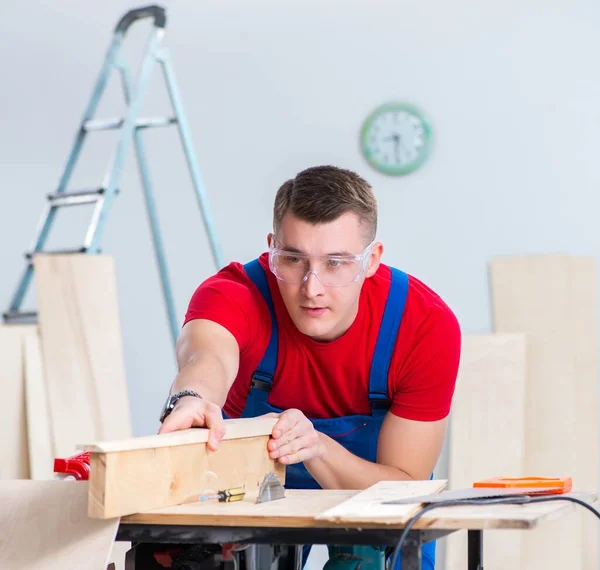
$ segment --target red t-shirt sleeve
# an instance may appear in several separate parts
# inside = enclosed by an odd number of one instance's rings
[[[256,325],[257,319],[260,323],[265,317],[261,311],[260,294],[246,275],[241,265],[237,263],[232,263],[200,284],[191,297],[183,324],[195,319],[206,319],[218,323],[232,333],[238,343],[240,352],[247,350],[253,339],[251,332]]]
[[[457,377],[461,350],[461,333],[459,323],[453,312],[446,305],[438,306],[430,312],[427,319],[420,325],[410,351],[399,370],[392,371],[392,403],[390,411],[399,417],[420,421],[436,421],[444,418],[449,414]]]

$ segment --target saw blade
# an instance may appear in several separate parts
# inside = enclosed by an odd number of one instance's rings
[[[262,503],[284,498],[285,494],[285,490],[278,476],[273,472],[269,472],[264,478],[259,487],[256,503]]]

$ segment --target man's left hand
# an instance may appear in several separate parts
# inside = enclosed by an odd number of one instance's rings
[[[312,422],[298,409],[289,409],[280,414],[266,414],[271,417],[278,417],[278,421],[275,425],[272,432],[272,438],[268,443],[270,457],[286,465],[302,462],[318,456],[322,453],[322,446],[319,434],[314,428]]]

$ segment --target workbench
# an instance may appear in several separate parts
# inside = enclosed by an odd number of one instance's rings
[[[117,540],[135,543],[172,544],[190,544],[241,543],[286,545],[290,548],[284,565],[285,570],[298,569],[301,544],[368,545],[395,545],[406,523],[406,517],[377,516],[373,509],[365,509],[365,514],[345,521],[319,520],[323,512],[333,508],[356,495],[359,491],[287,490],[285,498],[268,503],[260,504],[244,501],[233,503],[193,503],[157,509],[122,517],[117,532]],[[466,505],[438,508],[424,515],[411,530],[402,549],[402,570],[421,570],[421,545],[460,530],[468,530],[468,570],[477,570],[483,568],[483,532],[495,529],[511,529],[522,531],[535,528],[547,520],[556,519],[583,507],[565,500],[523,505]],[[591,504],[597,499],[595,493],[571,493],[571,495]],[[589,512],[591,525],[598,521]],[[560,548],[557,544],[547,548]]]

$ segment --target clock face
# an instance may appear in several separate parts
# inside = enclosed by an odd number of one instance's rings
[[[363,154],[367,160],[374,168],[383,173],[393,175],[400,175],[407,174],[415,170],[424,162],[428,155],[431,147],[431,127],[418,109],[411,105],[400,103],[389,103],[378,108],[367,118],[361,131],[361,145]]]

